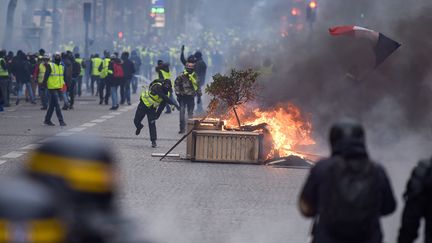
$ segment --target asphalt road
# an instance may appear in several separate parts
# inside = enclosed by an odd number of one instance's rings
[[[67,127],[49,127],[42,124],[45,113],[37,106],[26,103],[8,108],[0,114],[0,174],[9,175],[18,173],[29,151],[49,136],[69,136],[75,134],[92,134],[102,137],[112,145],[119,161],[121,189],[118,198],[119,203],[126,213],[136,220],[141,232],[160,242],[236,242],[307,242],[311,222],[301,217],[296,206],[298,194],[308,171],[300,169],[274,168],[266,166],[223,164],[194,163],[186,161],[169,160],[160,162],[158,158],[151,158],[151,152],[165,153],[180,137],[178,133],[178,113],[163,115],[157,123],[159,140],[157,148],[151,149],[146,122],[141,136],[136,137],[132,121],[138,100],[137,94],[133,98],[135,103],[131,106],[123,106],[117,111],[113,112],[108,110],[110,106],[98,105],[96,97],[87,97],[78,98],[74,110],[63,112]],[[400,199],[406,179],[417,158],[408,155],[413,154],[424,158],[423,145],[415,138],[387,147],[384,154],[382,149],[371,149],[374,157],[383,162],[393,180],[396,196]],[[394,242],[400,219],[400,203],[398,212],[384,220],[384,225],[387,242]],[[185,142],[172,152],[181,154],[185,153]],[[54,114],[53,122],[58,123]],[[411,148],[408,152],[404,151],[407,147]]]

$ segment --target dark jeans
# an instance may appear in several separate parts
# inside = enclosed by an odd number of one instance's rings
[[[106,105],[107,103],[108,105],[109,98],[111,94],[111,90],[109,85],[108,82],[108,78],[103,78],[105,79],[100,79],[99,82],[98,86],[98,90],[100,101],[104,101]],[[104,88],[105,90],[105,96],[104,93]]]
[[[111,87],[110,85],[111,93],[112,105],[113,109],[114,107],[118,107],[119,106],[118,97],[118,87],[120,86],[116,85],[112,85]]]
[[[9,79],[7,78],[0,77],[0,97],[2,97],[1,101],[0,99],[0,104],[3,104],[5,106],[9,106],[8,92],[9,86]]]
[[[83,76],[80,76],[76,78],[77,84],[77,95],[80,97],[82,94],[82,90]]]
[[[41,99],[41,104],[43,108],[46,108],[48,105],[48,98],[49,100],[48,90],[44,85],[39,83],[38,85],[38,89],[39,95]]]
[[[100,77],[98,76],[93,76],[92,74],[91,78],[91,82],[90,86],[91,90],[91,95],[93,96],[95,94],[94,90],[94,86],[96,82],[97,87],[99,87],[100,79]]]
[[[120,95],[121,99],[120,103],[123,104],[124,104],[126,100],[129,103],[131,103],[131,93],[130,88],[131,84],[131,80],[125,80],[120,87]]]
[[[59,100],[59,93],[60,91],[56,89],[51,89],[53,90],[49,90],[49,107],[46,114],[45,119],[46,122],[51,121],[52,114],[53,114],[55,108],[56,115],[59,121],[60,122],[64,121],[63,118],[60,107]]]
[[[135,114],[134,121],[135,127],[138,129],[143,127],[142,123],[141,123],[145,116],[147,115],[148,120],[150,137],[151,141],[155,141],[157,140],[156,119],[156,110],[151,108],[149,108],[141,101],[140,101]]]
[[[177,98],[179,102],[180,110],[180,131],[185,131],[186,122],[185,117],[186,109],[188,114],[188,119],[191,118],[192,118],[195,104],[194,100],[194,96],[189,95],[185,95],[183,96],[178,96]]]
[[[73,107],[74,103],[74,101],[76,94],[77,79],[72,79],[67,89],[68,89],[68,93],[70,98],[70,104],[69,102],[70,107]]]
[[[131,82],[132,86],[132,93],[135,94],[136,94],[138,86],[138,78],[134,75],[132,78]]]
[[[30,99],[33,103],[35,101],[35,97],[33,91],[31,82],[18,82],[17,80],[18,90],[18,94],[17,98],[18,100],[22,97],[24,96],[24,87],[22,86],[25,86],[28,93],[30,97]]]

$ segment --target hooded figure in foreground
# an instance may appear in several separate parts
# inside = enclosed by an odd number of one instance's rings
[[[312,233],[314,243],[380,243],[384,241],[379,220],[381,216],[389,215],[396,210],[396,203],[390,182],[383,167],[370,160],[366,149],[364,128],[359,124],[350,120],[346,120],[333,125],[330,132],[331,157],[320,161],[311,170],[300,196],[299,205],[301,213],[306,217],[314,218],[314,223]]]

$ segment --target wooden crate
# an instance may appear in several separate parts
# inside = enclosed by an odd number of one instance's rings
[[[194,130],[217,130],[221,131],[223,128],[224,122],[220,120],[216,119],[207,119],[203,121],[200,121],[203,119],[199,118],[193,118],[188,120],[187,127],[187,131]],[[186,159],[192,159],[194,155],[195,140],[192,134],[190,134],[187,138]]]
[[[233,163],[244,163],[259,164],[263,162],[262,155],[262,134],[255,132],[243,132],[221,131],[203,131],[198,130],[193,132],[193,136],[195,141],[194,152],[192,159],[194,161],[210,162]]]

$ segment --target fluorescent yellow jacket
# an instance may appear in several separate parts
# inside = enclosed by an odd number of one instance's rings
[[[0,64],[0,77],[4,77],[8,76],[8,72],[7,70],[2,68]],[[1,62],[3,61],[6,65],[6,63],[5,59],[1,58],[0,57],[0,62]]]
[[[64,83],[64,69],[63,65],[60,64],[58,65],[54,63],[50,63],[51,71],[51,73],[48,79],[47,84],[48,89],[60,89],[63,87]]]
[[[81,78],[84,74],[84,70],[85,70],[82,65],[83,61],[84,60],[80,58],[76,58],[75,60],[80,66],[81,67],[80,71],[81,69],[79,77],[80,76]]]
[[[163,99],[157,95],[151,93],[152,88],[156,85],[158,85],[162,86],[162,83],[158,82],[155,82],[150,86],[148,90],[144,90],[141,94],[141,101],[149,108],[157,108],[163,101]],[[167,96],[170,96],[170,92],[169,91]]]
[[[103,61],[102,66],[103,64],[102,68],[102,72],[101,70],[100,75],[101,78],[105,78],[107,77],[109,72],[108,73],[109,64],[111,60],[110,58],[104,58]]]
[[[94,76],[100,76],[101,72],[100,73],[99,68],[103,61],[101,58],[97,57],[96,58],[92,58],[91,60],[92,66],[92,73],[90,73]]]
[[[38,77],[37,80],[39,84],[43,83],[46,71],[46,67],[44,63],[40,63],[39,66],[38,71],[39,69],[38,73]]]

